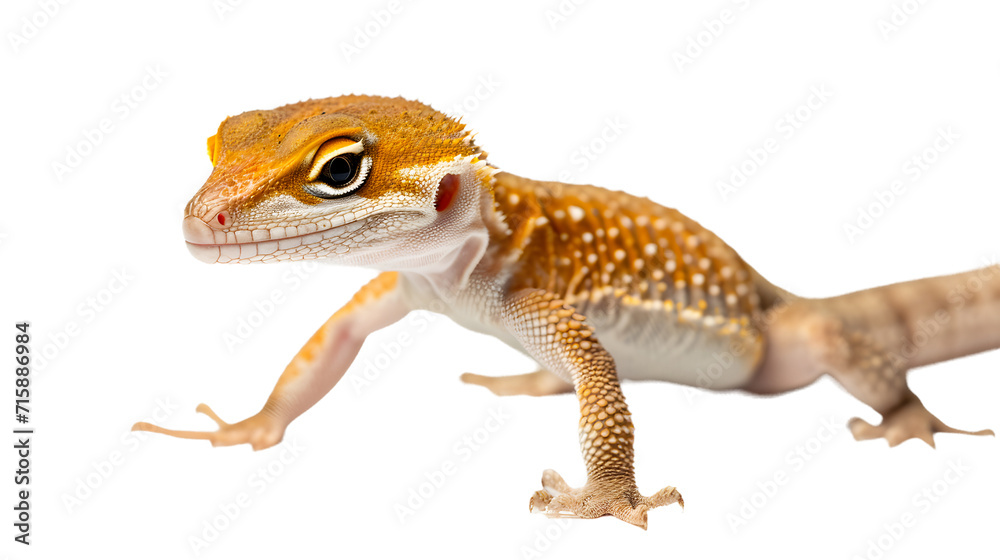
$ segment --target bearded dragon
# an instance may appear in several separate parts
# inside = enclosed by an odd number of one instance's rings
[[[587,476],[584,486],[572,489],[554,470],[544,470],[541,489],[529,499],[530,510],[551,516],[598,517],[610,515],[646,529],[648,509],[684,501],[673,485],[646,497],[636,489],[633,462],[634,429],[620,379],[659,380],[719,390],[741,389],[753,394],[774,394],[802,388],[827,373],[884,418],[878,427],[853,418],[849,427],[857,440],[885,437],[892,446],[913,437],[933,445],[934,433],[991,434],[953,429],[928,412],[906,384],[907,370],[1000,346],[1000,278],[990,269],[887,286],[826,299],[799,298],[767,281],[722,240],[678,211],[635,196],[593,186],[531,180],[497,170],[460,122],[417,102],[397,98],[346,96],[290,104],[273,110],[248,112],[225,119],[207,143],[213,171],[186,208],[182,232],[192,255],[206,263],[263,263],[315,259],[383,271],[319,328],[287,366],[260,412],[238,423],[225,423],[204,403],[197,408],[219,425],[213,432],[176,431],[141,422],[132,428],[225,445],[249,443],[256,451],[278,444],[290,422],[319,401],[345,374],[368,335],[395,322],[413,310],[434,308],[467,328],[492,335],[540,363],[540,371],[503,378],[464,374],[463,381],[487,387],[498,395],[545,395],[574,392],[580,404],[579,435]]]

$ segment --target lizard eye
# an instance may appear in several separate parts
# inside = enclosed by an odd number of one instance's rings
[[[361,159],[355,154],[343,154],[330,159],[325,165],[320,174],[320,179],[328,185],[335,188],[339,188],[350,183],[354,178],[360,168],[358,159]]]
[[[322,199],[333,199],[346,196],[356,191],[363,185],[371,167],[371,157],[356,153],[341,151],[333,154],[318,166],[311,182],[305,185],[306,192]]]

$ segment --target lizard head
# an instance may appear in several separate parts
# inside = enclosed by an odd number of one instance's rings
[[[191,253],[202,262],[241,263],[323,258],[342,263],[398,270],[430,267],[456,250],[470,234],[483,229],[484,211],[492,208],[491,190],[493,171],[463,125],[423,104],[397,98],[347,96],[302,102],[267,111],[251,111],[224,120],[215,135],[208,139],[208,152],[214,168],[207,181],[187,205],[182,229]]]

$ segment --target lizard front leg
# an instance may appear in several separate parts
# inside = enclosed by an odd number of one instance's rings
[[[635,483],[633,443],[635,430],[619,384],[613,358],[601,345],[583,316],[552,293],[541,290],[524,290],[506,298],[502,310],[503,322],[529,353],[546,368],[572,381],[581,406],[580,433],[581,448],[587,468],[587,483],[580,489],[571,489],[554,470],[545,471],[542,481],[544,489],[535,493],[530,502],[531,510],[555,517],[563,516],[593,518],[610,515],[645,529],[648,509],[677,502],[683,505],[682,497],[674,487],[668,487],[648,498],[640,494]]]
[[[385,272],[378,276],[356,293],[348,303],[331,316],[300,350],[285,369],[261,411],[246,419],[234,424],[225,423],[206,405],[200,404],[197,410],[211,417],[219,426],[218,430],[210,432],[173,430],[142,422],[135,424],[131,430],[155,432],[181,438],[209,440],[214,447],[249,443],[256,450],[267,448],[280,442],[289,423],[316,403],[334,387],[350,366],[368,335],[401,319],[409,310],[402,295],[397,272]]]

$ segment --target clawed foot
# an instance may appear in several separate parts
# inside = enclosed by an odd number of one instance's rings
[[[918,399],[913,398],[892,412],[885,414],[880,425],[874,426],[859,418],[852,418],[848,425],[855,439],[859,441],[885,437],[891,448],[913,437],[919,439],[935,448],[933,434],[938,433],[952,433],[972,435],[995,435],[992,430],[966,431],[953,428],[947,425],[928,411]]]
[[[677,502],[683,507],[684,503],[680,493],[673,487],[667,487],[648,498],[640,495],[633,482],[622,480],[589,481],[583,488],[577,489],[571,488],[557,472],[547,469],[543,474],[542,480],[543,490],[537,491],[530,500],[530,511],[534,513],[544,513],[547,517],[594,518],[610,515],[646,530],[647,526],[647,510]]]
[[[132,427],[132,431],[144,431],[158,433],[180,438],[209,440],[213,446],[228,446],[249,443],[254,450],[261,450],[277,444],[282,440],[286,425],[281,423],[278,419],[261,412],[235,424],[229,424],[223,421],[206,404],[199,404],[196,410],[212,418],[218,424],[219,430],[212,432],[169,430],[146,422],[138,422]]]

